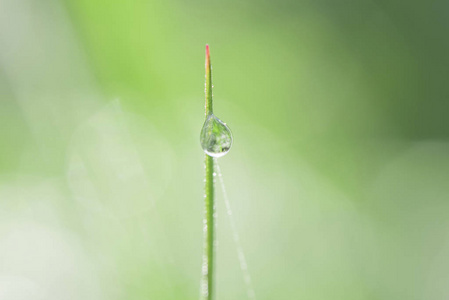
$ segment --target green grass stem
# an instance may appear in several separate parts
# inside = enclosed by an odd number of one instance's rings
[[[214,215],[215,211],[214,194],[214,180],[213,176],[214,168],[214,158],[206,154],[205,157],[205,191],[204,230],[204,242],[202,272],[201,293],[200,300],[213,300],[214,264],[214,238],[215,224]],[[206,118],[213,112],[212,105],[212,86],[210,54],[208,45],[206,45],[205,77],[205,112]]]

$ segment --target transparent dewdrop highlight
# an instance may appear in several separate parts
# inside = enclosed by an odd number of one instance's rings
[[[208,155],[217,158],[221,157],[228,153],[232,145],[233,137],[232,139],[232,134],[228,126],[213,114],[209,114],[205,122],[201,131],[200,138],[201,145],[204,152]]]

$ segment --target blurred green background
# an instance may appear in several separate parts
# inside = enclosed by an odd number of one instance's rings
[[[198,299],[202,249],[203,154],[198,139],[204,116],[204,45],[209,42],[212,55],[215,113],[233,129],[234,145],[230,153],[219,161],[258,299],[369,299],[449,299],[449,120],[448,116],[449,76],[449,6],[447,1],[352,0],[208,1],[186,1],[0,0],[0,300],[68,299]],[[246,292],[220,189],[217,189],[218,230],[217,279],[216,299],[246,299]]]

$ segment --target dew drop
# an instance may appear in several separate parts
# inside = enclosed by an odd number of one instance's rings
[[[205,153],[210,156],[218,158],[223,156],[228,153],[232,145],[232,134],[228,126],[214,115],[210,113],[205,122],[201,131],[200,138],[201,145]]]

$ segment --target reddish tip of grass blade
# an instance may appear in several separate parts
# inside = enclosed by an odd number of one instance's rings
[[[210,62],[210,55],[209,46],[210,45],[206,44],[206,66],[209,66]]]

